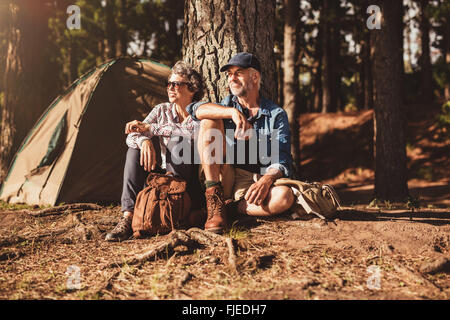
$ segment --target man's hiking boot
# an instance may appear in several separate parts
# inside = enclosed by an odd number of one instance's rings
[[[206,199],[207,215],[207,220],[204,227],[206,231],[208,231],[219,234],[223,232],[226,225],[226,210],[223,192],[222,186],[218,185],[206,189],[205,194]]]
[[[122,217],[121,219],[112,231],[108,233],[107,234],[105,238],[106,241],[123,241],[131,237],[132,233],[132,216],[125,216],[127,217]]]

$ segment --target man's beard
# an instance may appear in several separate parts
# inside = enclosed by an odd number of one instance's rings
[[[242,97],[247,95],[247,94],[252,88],[252,84],[250,83],[246,85],[242,84],[239,88],[234,88],[231,86],[230,85],[230,90],[232,94],[238,97]]]

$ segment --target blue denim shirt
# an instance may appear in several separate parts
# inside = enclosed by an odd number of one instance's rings
[[[292,160],[291,153],[290,132],[288,118],[285,110],[273,102],[263,97],[260,97],[260,107],[256,116],[252,117],[247,117],[258,135],[258,142],[261,134],[266,135],[267,147],[267,156],[273,157],[272,143],[278,144],[278,157],[275,158],[275,163],[271,157],[270,163],[265,162],[261,167],[261,174],[268,170],[273,168],[281,171],[285,177],[289,177],[291,173]],[[221,101],[221,105],[228,107],[233,107],[237,109],[245,115],[242,106],[239,104],[237,96],[230,95]],[[208,102],[196,102],[188,105],[186,109],[195,121],[199,121],[195,116],[197,108]],[[235,125],[232,119],[224,119],[224,124],[225,130],[230,129],[235,129]],[[237,141],[226,135],[227,144],[233,144]],[[271,141],[276,138],[276,141]]]

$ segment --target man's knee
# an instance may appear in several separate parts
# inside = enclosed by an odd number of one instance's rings
[[[211,129],[216,129],[222,131],[223,131],[223,120],[221,119],[202,119],[200,122],[200,130],[204,130],[203,131]]]
[[[271,197],[269,200],[269,204],[268,206],[272,214],[278,214],[283,212],[289,209],[293,204],[295,199],[292,191],[289,187],[283,186],[279,186],[277,187],[273,187]]]

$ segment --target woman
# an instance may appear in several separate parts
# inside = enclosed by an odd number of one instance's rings
[[[122,241],[128,239],[132,234],[132,220],[134,207],[137,195],[144,187],[146,177],[150,171],[170,171],[176,176],[180,176],[188,182],[188,189],[190,193],[190,199],[198,199],[198,195],[194,194],[196,184],[195,179],[197,178],[195,166],[193,161],[181,163],[180,159],[176,155],[172,155],[173,147],[182,139],[189,141],[191,149],[194,153],[196,148],[192,148],[192,138],[199,123],[193,120],[186,110],[187,105],[202,98],[204,93],[204,83],[201,75],[186,63],[179,61],[173,67],[168,80],[167,90],[169,101],[155,106],[143,122],[135,120],[126,124],[124,133],[128,134],[126,141],[129,148],[127,153],[124,171],[124,180],[121,201],[123,216],[114,229],[106,235],[105,240],[110,241]],[[161,154],[161,166],[157,162],[157,155],[152,141],[152,137],[158,137]],[[193,203],[192,207],[197,206]]]

